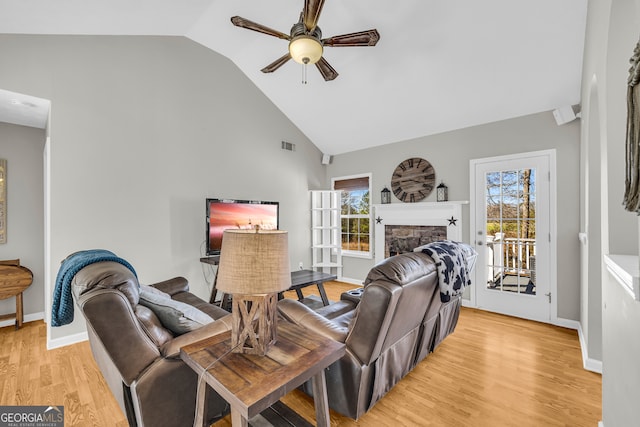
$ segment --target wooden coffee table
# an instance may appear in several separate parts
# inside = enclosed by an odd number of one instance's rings
[[[198,398],[194,426],[206,426],[205,408],[210,385],[231,406],[232,426],[248,426],[248,419],[258,414],[276,402],[283,396],[311,378],[316,412],[316,422],[318,426],[329,426],[329,413],[324,369],[340,358],[345,352],[345,345],[311,332],[297,325],[280,320],[278,324],[278,340],[265,356],[250,355],[230,352],[230,331],[200,341],[181,348],[180,356],[197,374],[200,379],[198,383]]]
[[[323,283],[329,281],[336,280],[338,276],[331,274],[310,270],[299,270],[291,273],[291,279],[292,283],[289,290],[295,290],[298,298],[301,301],[304,297],[301,289],[308,286],[315,285],[317,286],[318,290],[324,306],[330,305],[330,303],[324,289]]]
[[[291,287],[287,290],[295,290],[299,301],[303,300],[304,296],[301,290],[306,287],[316,285],[323,305],[326,306],[330,304],[324,288],[323,283],[329,281],[336,280],[338,276],[331,274],[309,270],[299,270],[291,272]],[[210,297],[209,303],[217,305],[228,311],[231,311],[231,295],[223,293],[219,303],[216,302],[217,291],[215,281]],[[204,257],[200,259],[201,262],[213,265],[218,265],[219,261],[219,256],[214,257]],[[282,293],[280,293],[278,298],[282,299]],[[216,282],[217,280],[217,270],[216,272]]]

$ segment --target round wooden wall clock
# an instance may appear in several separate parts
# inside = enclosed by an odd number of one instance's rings
[[[394,195],[400,200],[404,202],[417,202],[428,196],[432,191],[435,185],[435,171],[433,167],[427,160],[420,158],[409,158],[400,163],[396,168],[391,177],[391,185]]]

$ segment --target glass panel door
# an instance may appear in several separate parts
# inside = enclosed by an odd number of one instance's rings
[[[550,321],[552,299],[550,269],[552,254],[550,225],[551,189],[550,172],[551,154],[541,152],[484,159],[472,160],[471,165],[473,187],[472,208],[474,245],[478,254],[475,270],[475,303],[478,308],[539,321]]]
[[[532,295],[536,295],[535,272],[536,242],[536,168],[499,171],[493,171],[485,173],[486,221],[485,234],[488,253],[487,262],[488,275],[486,285],[487,289],[503,292],[521,293]]]

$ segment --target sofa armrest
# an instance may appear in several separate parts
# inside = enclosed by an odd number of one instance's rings
[[[189,292],[189,287],[187,279],[183,277],[177,277],[149,285],[159,290],[172,296],[177,293],[182,292]]]
[[[348,328],[339,326],[330,320],[322,316],[303,304],[295,300],[286,298],[278,302],[278,310],[282,317],[286,320],[301,326],[314,332],[339,342],[344,343],[348,334]]]
[[[231,330],[232,325],[231,318],[231,314],[229,314],[195,330],[178,336],[164,344],[160,349],[161,354],[166,358],[179,358],[180,348],[215,335]]]
[[[359,304],[361,299],[364,292],[364,287],[359,287],[361,288],[356,288],[342,293],[340,296],[340,300],[343,301],[348,301],[354,303],[355,305]]]

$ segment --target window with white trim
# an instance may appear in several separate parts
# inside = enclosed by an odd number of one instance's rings
[[[365,174],[336,178],[332,178],[332,186],[334,190],[341,190],[341,232],[342,256],[371,257],[373,252],[370,223],[371,225],[371,174]]]

